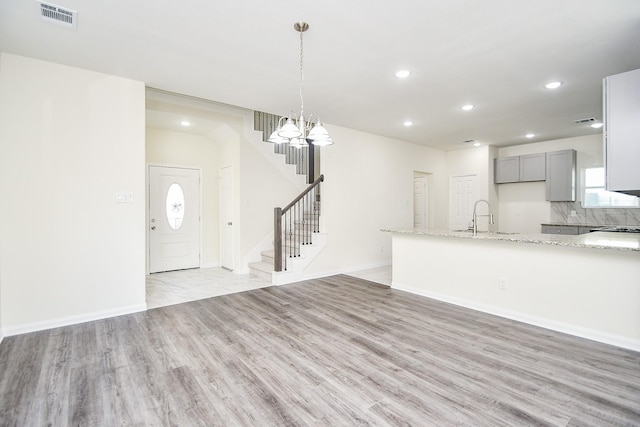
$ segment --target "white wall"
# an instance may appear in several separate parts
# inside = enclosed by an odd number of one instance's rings
[[[2,268],[2,264],[1,253],[0,256],[0,344],[4,338],[4,334],[2,324],[2,274],[1,270]],[[0,67],[1,65],[1,57],[0,59]]]
[[[391,241],[389,233],[379,232],[384,228],[404,228],[413,226],[413,171],[432,173],[431,211],[434,228],[446,228],[447,214],[447,191],[448,179],[445,174],[445,153],[442,151],[337,126],[326,126],[336,144],[321,148],[322,173],[326,176],[322,191],[322,211],[323,231],[328,232],[328,245],[305,271],[305,275],[312,276],[324,273],[339,272],[371,266],[389,264],[391,260]]]
[[[499,230],[505,232],[530,233],[540,233],[540,223],[548,223],[550,219],[550,202],[546,201],[546,192],[545,181],[539,182],[501,184],[497,185],[498,191],[500,220]],[[577,168],[578,172],[577,189],[577,196],[580,197],[581,179],[580,170],[586,167],[602,166],[603,150],[601,133],[586,136],[547,141],[501,148],[497,151],[499,157],[505,157],[570,149],[575,149],[577,153]]]
[[[239,192],[240,202],[239,208],[240,214],[240,259],[239,272],[248,272],[248,263],[260,260],[259,252],[253,250],[265,242],[267,249],[273,248],[272,243],[272,236],[274,224],[274,207],[284,207],[292,201],[301,191],[297,186],[279,172],[265,157],[264,153],[256,147],[258,143],[269,148],[268,154],[277,158],[284,165],[286,156],[273,153],[273,145],[261,140],[261,135],[257,132],[242,139],[239,147],[240,163]],[[249,254],[254,254],[253,259]],[[290,173],[296,173],[292,169]]]
[[[204,136],[194,134],[147,127],[146,132],[146,162],[151,163],[176,166],[201,168],[201,227],[202,231],[201,240],[201,267],[213,267],[219,265],[219,182],[218,178],[219,170],[219,163],[218,144]]]
[[[7,335],[145,309],[144,204],[145,198],[144,143],[145,121],[144,112],[145,92],[143,83],[3,53],[0,57],[0,198],[3,202],[0,212],[0,268],[1,320],[3,331]],[[131,193],[133,203],[116,203],[117,192]]]

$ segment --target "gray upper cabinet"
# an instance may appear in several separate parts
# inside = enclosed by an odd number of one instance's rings
[[[494,183],[510,183],[519,181],[519,173],[520,167],[519,156],[513,156],[515,157],[496,158],[494,162]]]
[[[576,151],[572,149],[546,153],[546,195],[548,201],[575,201],[576,197]]]
[[[640,69],[608,77],[604,79],[604,132],[606,189],[610,191],[617,191],[640,197]]]
[[[520,181],[526,182],[531,181],[544,181],[546,178],[546,158],[545,153],[537,153],[535,154],[523,155],[519,156],[519,175]]]
[[[542,181],[546,180],[545,169],[546,162],[545,153],[537,153],[526,155],[500,158],[496,158],[494,164],[494,182],[498,184],[505,183],[536,181]]]

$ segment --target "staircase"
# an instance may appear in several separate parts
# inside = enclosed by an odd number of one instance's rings
[[[314,178],[315,162],[314,152],[316,148],[312,146],[303,148],[289,147],[288,143],[274,144],[274,152],[285,156],[285,163],[296,165],[296,174],[306,175],[309,186],[298,196],[284,208],[274,208],[274,220],[273,249],[261,251],[261,261],[248,264],[251,273],[276,285],[290,283],[302,280],[304,270],[321,250],[326,246],[327,240],[326,234],[320,232],[320,196],[320,187],[324,179],[324,175]],[[278,124],[279,117],[268,113],[254,112],[254,129],[263,132],[263,140],[266,141]]]
[[[311,146],[300,148],[290,146],[288,143],[274,144],[267,142],[269,137],[278,125],[280,116],[262,112],[254,111],[254,130],[262,132],[262,140],[266,143],[273,145],[274,153],[283,155],[285,159],[285,164],[295,165],[297,175],[307,175],[306,183],[311,184],[317,177],[315,171],[319,169],[315,167],[317,152],[316,147]]]

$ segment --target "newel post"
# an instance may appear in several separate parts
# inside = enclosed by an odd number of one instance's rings
[[[274,208],[274,271],[278,272],[282,271],[282,209],[278,207]]]

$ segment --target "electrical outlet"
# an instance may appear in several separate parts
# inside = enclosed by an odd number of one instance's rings
[[[571,210],[570,212],[570,216],[574,217],[578,215],[577,214],[576,210]]]
[[[498,281],[498,289],[505,290],[507,290],[508,289],[507,284],[507,279],[505,278],[499,278]]]

